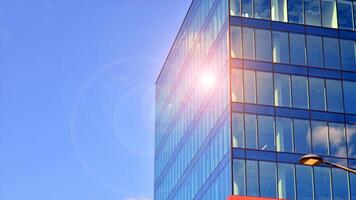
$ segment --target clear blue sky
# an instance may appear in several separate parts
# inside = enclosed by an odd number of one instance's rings
[[[154,116],[154,83],[187,10],[191,0],[1,0],[0,5],[0,200],[128,200],[153,198],[153,138]]]

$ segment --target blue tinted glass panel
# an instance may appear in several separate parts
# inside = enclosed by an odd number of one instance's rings
[[[338,27],[337,24],[336,0],[323,0],[321,1],[322,15],[322,25],[323,27],[336,28]]]
[[[355,159],[356,157],[356,126],[354,125],[347,125],[346,128],[347,139],[348,145],[348,156]],[[356,193],[355,194],[356,196]]]
[[[295,187],[295,178],[294,165],[290,164],[285,164],[279,163],[278,166],[278,180],[277,184],[278,188],[278,198],[282,199],[286,199],[291,200],[296,199],[295,192],[296,194]]]
[[[356,71],[356,63],[355,50],[355,46],[354,41],[348,40],[340,40],[341,58],[341,60],[342,66],[344,70]]]
[[[270,19],[270,0],[254,0],[254,17],[257,19]]]
[[[271,49],[272,51],[271,44],[271,31],[267,30],[259,29],[255,29],[256,45],[256,60],[263,61],[271,61],[272,59],[272,54]]]
[[[341,81],[336,80],[326,79],[327,97],[327,106],[329,111],[338,112],[343,112],[343,101],[342,86]]]
[[[289,75],[279,74],[275,74],[274,79],[274,92],[275,106],[291,107],[291,90],[290,77]]]
[[[302,120],[294,119],[294,131],[295,147],[295,151],[298,153],[306,154],[307,153],[311,153],[311,138],[310,125],[308,120]]]
[[[350,113],[356,114],[356,97],[355,93],[356,89],[356,82],[354,82],[344,81],[343,87],[344,91],[344,96],[345,112]]]
[[[321,24],[321,20],[320,5],[320,1],[318,0],[304,0],[305,12],[306,24],[309,25],[320,26]]]
[[[245,161],[241,160],[234,160],[234,194],[239,195],[246,195],[245,174]]]
[[[241,16],[241,4],[240,0],[230,0],[230,14],[233,16]]]
[[[284,32],[278,32],[274,31],[272,32],[273,38],[273,62],[280,63],[289,63],[289,42],[288,33]]]
[[[333,185],[332,183],[333,188],[332,192],[333,194],[334,200],[345,200],[349,199],[349,192],[348,187],[349,189],[348,181],[349,183],[347,172],[343,170],[335,168],[333,168],[332,171],[332,179]]]
[[[259,162],[260,176],[260,196],[265,197],[277,197],[276,184],[276,167],[275,163],[269,162]]]
[[[273,117],[263,116],[258,116],[258,129],[259,149],[262,150],[269,150],[273,151],[275,150],[274,131],[274,119]]]
[[[232,72],[231,78],[232,96],[232,101],[235,102],[243,102],[243,77],[242,70],[238,69],[232,69],[231,74]]]
[[[245,122],[246,140],[246,148],[255,149],[257,149],[257,120],[256,115],[252,115],[246,114],[245,117]]]
[[[296,108],[308,109],[309,108],[309,104],[308,97],[309,99],[308,90],[308,80],[306,77],[298,76],[292,76],[292,97],[293,107]]]
[[[306,63],[306,49],[305,40],[305,36],[301,34],[292,34],[291,32],[290,37],[290,54],[291,64],[301,65],[305,65]]]
[[[246,174],[247,178],[246,182],[247,194],[249,196],[259,196],[259,190],[258,171],[258,163],[255,161],[246,160]]]
[[[322,167],[314,167],[314,172],[315,190],[315,198],[318,199],[331,199],[331,187],[330,172],[330,168]]]
[[[272,73],[261,72],[257,72],[257,103],[260,104],[269,105],[273,105],[273,80]]]
[[[350,174],[350,182],[351,194],[352,198],[350,199],[355,200],[356,200],[356,174]]]
[[[281,118],[277,117],[276,120],[276,137],[277,151],[286,152],[293,152],[294,148],[293,147],[293,129],[292,120],[289,118]]]
[[[308,200],[313,199],[313,177],[312,168],[310,167],[300,165],[296,165],[296,170],[297,190],[297,194],[298,200]]]
[[[313,153],[320,155],[329,155],[329,151],[328,132],[328,127],[326,122],[315,121],[311,121],[312,133],[312,139],[313,149]]]
[[[323,67],[324,65],[323,53],[322,44],[322,38],[317,36],[315,36],[307,35],[307,45],[308,61],[308,65],[310,66]]]
[[[244,117],[242,114],[238,113],[233,113],[232,120],[233,120],[232,123],[233,141],[233,145],[234,147],[243,148],[244,146]]]
[[[245,70],[244,73],[244,99],[246,103],[256,103],[256,96],[255,73],[256,72],[252,71]]]
[[[252,14],[252,0],[241,0],[242,4],[241,2],[242,6],[241,15],[244,17],[253,17]]]
[[[344,124],[333,123],[329,123],[329,127],[330,147],[330,153],[332,156],[341,157],[347,157],[346,154],[346,144],[345,129]]]
[[[248,28],[243,28],[243,57],[246,59],[251,59],[251,60],[255,59],[254,44],[254,29]]]
[[[324,49],[325,67],[331,69],[339,69],[341,68],[340,59],[339,44],[339,40],[334,38],[328,38],[324,37],[323,39]]]
[[[289,22],[293,23],[304,24],[304,10],[303,1],[301,0],[289,0],[288,3],[288,18]]]
[[[233,26],[231,26],[231,56],[234,58],[242,58],[242,36],[241,27]]]
[[[348,29],[352,30],[353,28],[353,21],[352,12],[353,8],[352,5],[352,1],[344,0],[338,0],[338,24],[340,29]]]
[[[314,78],[309,78],[309,85],[310,91],[309,89],[310,95],[310,108],[314,110],[326,110],[326,95],[325,84],[324,79]]]

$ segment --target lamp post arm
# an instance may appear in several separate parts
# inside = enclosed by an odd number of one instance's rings
[[[356,174],[356,170],[349,168],[345,166],[334,163],[328,161],[324,161],[324,163],[335,167],[338,168],[345,170],[354,174]]]

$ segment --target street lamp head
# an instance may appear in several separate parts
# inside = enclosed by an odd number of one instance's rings
[[[301,164],[311,166],[316,166],[321,164],[325,162],[324,161],[323,158],[317,155],[313,154],[309,154],[302,156],[299,161]]]

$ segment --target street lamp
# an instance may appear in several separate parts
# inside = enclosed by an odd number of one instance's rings
[[[324,160],[321,156],[313,154],[309,154],[302,156],[299,160],[301,164],[311,166],[316,166],[324,163],[325,164],[338,168],[348,171],[352,173],[356,174],[356,170],[350,168],[334,163]]]

